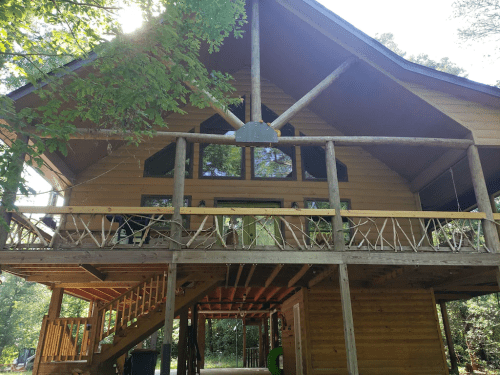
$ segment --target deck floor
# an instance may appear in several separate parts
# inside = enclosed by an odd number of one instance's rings
[[[201,375],[270,375],[269,370],[264,368],[225,368],[223,369],[207,369],[201,370]],[[177,370],[171,370],[170,375],[177,375]],[[159,375],[161,370],[156,370],[155,375]]]

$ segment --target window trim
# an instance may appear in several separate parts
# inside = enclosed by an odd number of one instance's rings
[[[145,200],[149,198],[158,199],[173,199],[173,195],[163,194],[142,194],[141,197],[141,206],[139,207],[152,207],[150,206],[144,206]],[[191,215],[181,215],[186,218],[186,227],[183,229],[190,230],[190,219]],[[186,207],[190,207],[192,202],[192,196],[190,195],[184,195],[184,200],[188,199],[187,200],[188,206],[183,206]],[[157,229],[159,226],[154,224],[151,228]],[[166,216],[170,218],[171,218],[172,215],[165,215],[164,217]],[[170,228],[167,229],[170,230]]]

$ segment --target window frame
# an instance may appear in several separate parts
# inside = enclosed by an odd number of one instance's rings
[[[307,204],[308,201],[325,202],[329,202],[329,198],[318,198],[304,197],[303,204],[304,202],[304,209],[308,209]],[[352,209],[351,203],[351,199],[343,199],[341,198],[340,200],[342,204],[342,202],[346,202],[347,204],[347,209],[350,210]],[[352,237],[353,233],[352,228],[349,228],[349,241],[353,238]],[[308,221],[307,226],[307,233],[310,233],[310,224]],[[309,237],[307,240],[308,244],[310,244]],[[343,221],[343,223],[345,222],[349,223],[348,219],[347,221]],[[347,246],[348,242],[345,243]]]

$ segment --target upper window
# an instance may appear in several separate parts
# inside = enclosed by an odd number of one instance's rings
[[[244,158],[245,152],[243,147],[232,145],[208,144],[200,144],[200,167],[199,178],[221,178],[244,179]],[[200,133],[226,135],[234,134],[234,128],[219,115],[217,114],[204,121],[200,126]],[[240,105],[229,108],[240,120],[245,121],[245,104],[243,101]]]
[[[320,146],[301,146],[302,173],[303,180],[307,180],[326,181],[327,179],[326,154],[325,149]],[[348,180],[347,166],[341,162],[337,158],[336,162],[337,172],[337,177],[339,182],[347,182]],[[305,134],[300,133],[301,137]]]
[[[175,141],[145,160],[143,177],[165,177],[169,178],[174,176],[176,145]],[[193,143],[187,142],[186,149],[186,163],[185,178],[192,178]],[[193,128],[190,132],[194,132]]]
[[[319,244],[324,243],[325,240],[329,242],[333,242],[331,217],[323,217],[318,216],[314,217],[311,217],[308,222],[307,229],[309,237]],[[328,199],[305,199],[305,208],[310,209],[329,209],[330,205]],[[345,243],[348,244],[351,237],[349,221],[343,217],[343,228]],[[341,201],[341,209],[346,210],[350,209],[350,202],[347,200]]]
[[[296,179],[295,146],[278,146],[273,147],[256,147],[252,148],[252,178],[261,179]],[[264,122],[269,123],[273,122],[278,116],[266,106],[262,104],[262,118]],[[293,126],[288,123],[281,128],[281,136],[293,137],[295,133]]]

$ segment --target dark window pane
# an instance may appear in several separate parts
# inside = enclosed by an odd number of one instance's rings
[[[176,143],[171,143],[144,161],[144,177],[173,177],[174,175]],[[186,146],[186,168],[185,175],[188,179],[192,177],[192,172],[193,144],[188,142]]]
[[[166,195],[143,195],[141,201],[141,207],[172,207],[172,196]],[[170,222],[168,222],[172,217],[172,215],[164,215],[161,219],[167,221],[165,222],[156,224],[154,227],[164,229],[170,229]],[[185,215],[182,216],[183,224],[183,228],[188,229],[189,227],[189,217]],[[190,207],[190,197],[184,197],[184,207]]]

